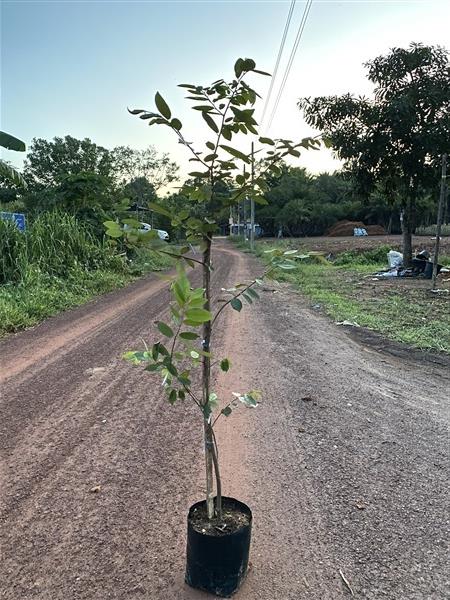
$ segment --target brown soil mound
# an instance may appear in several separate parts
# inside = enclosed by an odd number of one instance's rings
[[[386,231],[385,230],[382,226],[378,225],[368,225],[370,226],[366,226],[366,230],[369,236],[372,235],[386,235]]]
[[[354,232],[354,228],[356,227],[360,228],[365,227],[364,223],[360,222],[346,221],[340,221],[336,223],[328,230],[327,235],[333,237],[348,236],[352,236]]]
[[[354,228],[365,228],[369,236],[370,235],[385,235],[385,231],[384,228],[378,225],[372,225],[366,226],[363,222],[355,221],[350,221],[346,220],[344,221],[340,221],[334,224],[328,231],[326,235],[332,237],[336,237],[353,236],[354,232]]]

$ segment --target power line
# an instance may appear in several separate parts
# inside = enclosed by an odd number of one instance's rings
[[[279,90],[268,124],[267,130],[269,130],[271,126],[281,98],[283,92],[296,54],[306,23],[312,3],[312,0],[307,0],[307,1],[292,49]]]
[[[296,1],[297,0],[291,0],[291,4],[289,9],[287,18],[279,49],[278,54],[272,76],[262,115],[261,120],[261,124],[263,123],[269,103],[275,80],[277,75],[278,69],[289,27]]]

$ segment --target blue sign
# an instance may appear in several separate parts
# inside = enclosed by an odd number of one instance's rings
[[[0,218],[6,220],[13,220],[17,226],[20,231],[25,231],[26,227],[26,225],[25,214],[20,213],[0,212]]]

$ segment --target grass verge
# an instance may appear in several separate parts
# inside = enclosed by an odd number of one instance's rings
[[[322,310],[337,322],[347,320],[380,333],[391,339],[422,349],[450,353],[450,293],[435,296],[429,292],[430,280],[411,278],[396,278],[392,280],[371,281],[373,273],[386,268],[386,261],[380,263],[380,257],[385,255],[385,247],[376,251],[363,252],[356,256],[351,253],[338,256],[336,262],[345,264],[333,264],[322,259],[317,262],[303,262],[294,270],[277,272],[277,279],[291,284],[308,297],[316,308]],[[264,260],[264,251],[274,246],[263,241],[256,244],[255,253]],[[242,249],[248,252],[248,245],[238,241],[234,242]],[[283,248],[296,247],[295,243],[282,241]],[[442,261],[445,265],[450,263],[449,257],[443,257]],[[448,282],[441,286],[449,288]],[[302,251],[308,250],[303,246]]]
[[[141,251],[129,266],[121,271],[102,268],[90,271],[79,268],[73,268],[63,277],[57,277],[41,272],[37,269],[30,269],[26,276],[20,283],[0,285],[0,335],[21,330],[37,324],[47,317],[55,315],[63,311],[85,303],[95,297],[126,285],[146,273],[167,268],[173,263],[169,257]]]

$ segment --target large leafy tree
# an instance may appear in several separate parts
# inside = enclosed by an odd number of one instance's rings
[[[450,149],[450,73],[448,53],[444,48],[413,43],[406,49],[394,48],[385,56],[380,56],[365,64],[368,71],[368,79],[375,85],[373,98],[357,97],[349,93],[344,95],[301,99],[299,104],[308,123],[323,132],[325,138],[345,164],[366,188],[371,188],[378,182],[388,182],[391,189],[400,199],[403,212],[403,248],[406,264],[411,260],[412,252],[411,236],[415,226],[417,203],[423,189],[431,189],[438,181],[438,167],[441,155]]]
[[[52,140],[33,138],[25,163],[24,174],[31,188],[36,189],[57,186],[68,176],[91,172],[112,180],[114,176],[114,168],[111,151],[96,144],[87,138],[80,140],[68,135],[63,138],[57,136]]]
[[[177,164],[171,160],[167,153],[159,154],[153,145],[143,150],[134,149],[128,146],[120,146],[113,149],[111,153],[114,165],[116,175],[119,181],[126,184],[138,179],[145,178],[151,185],[156,192],[173,182],[178,180],[177,172],[179,168]]]

